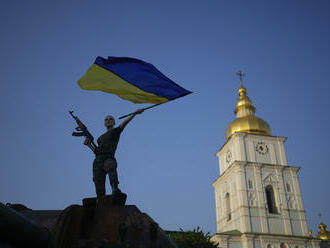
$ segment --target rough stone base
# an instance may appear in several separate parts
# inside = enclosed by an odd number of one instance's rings
[[[108,248],[112,247],[139,248],[141,247],[146,248],[171,248],[176,246],[155,222],[147,215],[143,213],[134,205],[123,205],[126,200],[126,195],[122,194],[120,195],[110,195],[102,197],[97,201],[96,198],[89,198],[83,199],[83,206],[77,205],[70,206],[64,210],[59,218],[52,234],[55,247],[60,248],[96,248],[100,247]]]

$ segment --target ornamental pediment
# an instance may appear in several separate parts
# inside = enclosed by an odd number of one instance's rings
[[[278,182],[277,176],[273,173],[269,173],[266,177],[264,177],[263,181],[266,183],[274,183]]]

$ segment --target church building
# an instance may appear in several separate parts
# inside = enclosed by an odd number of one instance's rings
[[[234,112],[237,118],[227,126],[226,135],[226,142],[216,154],[219,161],[220,175],[213,183],[215,195],[217,232],[211,240],[218,243],[218,247],[227,248],[305,248],[328,247],[327,242],[323,244],[319,238],[312,237],[307,226],[305,211],[300,190],[298,174],[300,167],[288,165],[284,144],[287,138],[272,135],[270,126],[267,122],[255,115],[256,109],[247,95],[247,90],[243,87],[242,80],[243,73],[239,72],[241,85],[238,91],[239,96]]]

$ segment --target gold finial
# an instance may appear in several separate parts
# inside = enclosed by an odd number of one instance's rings
[[[309,229],[309,236],[312,237],[313,237],[313,233],[312,229]]]
[[[243,71],[239,71],[235,74],[240,77],[240,81],[241,85],[240,88],[243,88],[243,82],[242,84],[243,76],[247,75],[241,72]]]
[[[236,103],[236,107],[234,111],[235,115],[236,115],[236,119],[228,125],[226,132],[226,136],[227,140],[236,132],[253,133],[258,134],[271,135],[271,129],[267,122],[254,115],[256,110],[251,100],[247,95],[247,89],[243,87],[243,77],[245,74],[241,72],[243,71],[239,71],[235,74],[239,77],[241,85],[239,89],[238,88],[238,93],[239,97]]]
[[[321,216],[322,216],[320,212],[318,215],[320,219],[320,222],[319,227],[320,231],[318,233],[317,238],[319,238],[323,240],[330,240],[330,233],[326,230],[327,226],[328,225],[325,225],[322,221]]]

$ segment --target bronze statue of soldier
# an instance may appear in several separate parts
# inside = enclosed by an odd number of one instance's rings
[[[93,164],[93,179],[95,186],[97,197],[98,199],[105,194],[105,185],[106,175],[108,174],[111,187],[113,195],[121,192],[118,186],[119,182],[117,172],[117,162],[115,156],[116,149],[118,144],[121,133],[129,122],[138,114],[140,114],[145,110],[139,109],[131,115],[126,119],[117,127],[115,127],[115,120],[113,116],[109,115],[105,117],[104,124],[107,130],[107,131],[97,139],[98,147],[94,146],[89,138],[85,138],[84,144],[90,148],[95,154],[95,158]]]

